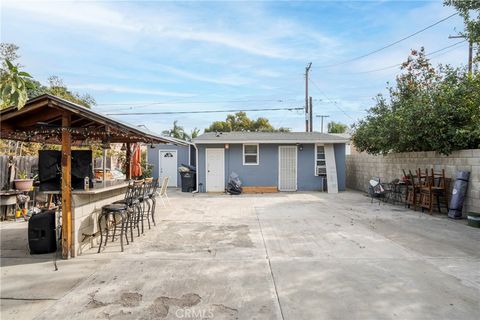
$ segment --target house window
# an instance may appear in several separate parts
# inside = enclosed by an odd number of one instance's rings
[[[258,165],[259,163],[259,154],[258,156],[259,150],[259,145],[257,144],[244,144],[243,147],[243,164],[246,165]]]
[[[326,176],[327,172],[326,173],[326,169],[325,150],[323,145],[318,145],[316,146],[315,165],[315,175],[320,176]]]

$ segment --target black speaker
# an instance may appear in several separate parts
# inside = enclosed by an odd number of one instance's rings
[[[28,225],[28,241],[31,254],[38,254],[55,252],[57,248],[57,245],[55,233],[55,210],[50,210],[42,213],[36,214],[32,216],[29,220]]]
[[[39,150],[39,158],[38,169],[40,185],[39,190],[42,191],[60,191],[61,187],[61,152],[54,150]]]
[[[71,162],[71,183],[73,189],[85,189],[85,177],[89,177],[89,183],[90,187],[93,187],[93,177],[92,154],[92,150],[73,150],[71,154],[72,155]]]

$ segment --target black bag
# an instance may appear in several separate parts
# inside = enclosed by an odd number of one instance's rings
[[[242,193],[242,191],[243,191],[241,186],[242,184],[240,180],[238,175],[236,173],[232,172],[230,175],[229,180],[227,186],[227,192],[232,195],[238,195]]]

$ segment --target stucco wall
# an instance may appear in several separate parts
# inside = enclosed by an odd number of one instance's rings
[[[165,144],[161,144],[159,145],[155,145],[155,148],[148,148],[148,162],[154,165],[152,177],[157,178],[159,177],[159,150],[177,150],[177,167],[183,164],[189,164],[189,146],[184,146]],[[179,173],[177,173],[177,187],[181,187],[181,178]]]
[[[433,167],[436,172],[444,168],[446,177],[451,178],[453,186],[456,171],[461,170],[466,171],[470,171],[470,178],[466,200],[464,204],[464,212],[473,211],[480,212],[480,149],[457,151],[448,156],[441,155],[435,152],[416,152],[391,154],[384,156],[374,156],[363,153],[347,156],[347,187],[358,190],[367,191],[370,178],[374,176],[380,177],[382,181],[390,181],[403,175],[402,169],[414,171],[419,168],[424,169]]]
[[[259,165],[243,165],[243,153],[242,144],[230,144],[228,149],[225,150],[225,185],[228,180],[228,176],[232,171],[237,173],[240,177],[244,186],[278,186],[278,144],[260,144]],[[298,151],[297,175],[298,179],[298,190],[302,191],[321,190],[321,178],[314,175],[314,144],[303,144],[303,151]],[[345,190],[345,147],[343,144],[335,145],[335,151],[337,171],[339,190]],[[199,151],[198,160],[199,158],[198,175],[199,183],[202,183],[201,191],[205,191],[205,148],[223,148],[223,145],[197,145]]]

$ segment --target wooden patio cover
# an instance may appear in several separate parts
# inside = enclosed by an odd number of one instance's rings
[[[87,108],[51,95],[46,94],[29,100],[23,108],[19,110],[14,106],[0,111],[0,138],[28,142],[36,142],[50,144],[57,144],[62,146],[62,182],[61,186],[62,198],[62,257],[67,259],[71,256],[72,236],[71,179],[71,146],[89,146],[92,142],[113,143],[127,143],[127,178],[130,178],[130,165],[131,151],[130,144],[139,142],[153,144],[172,143],[179,144],[172,140],[141,129],[138,127],[114,120]]]

